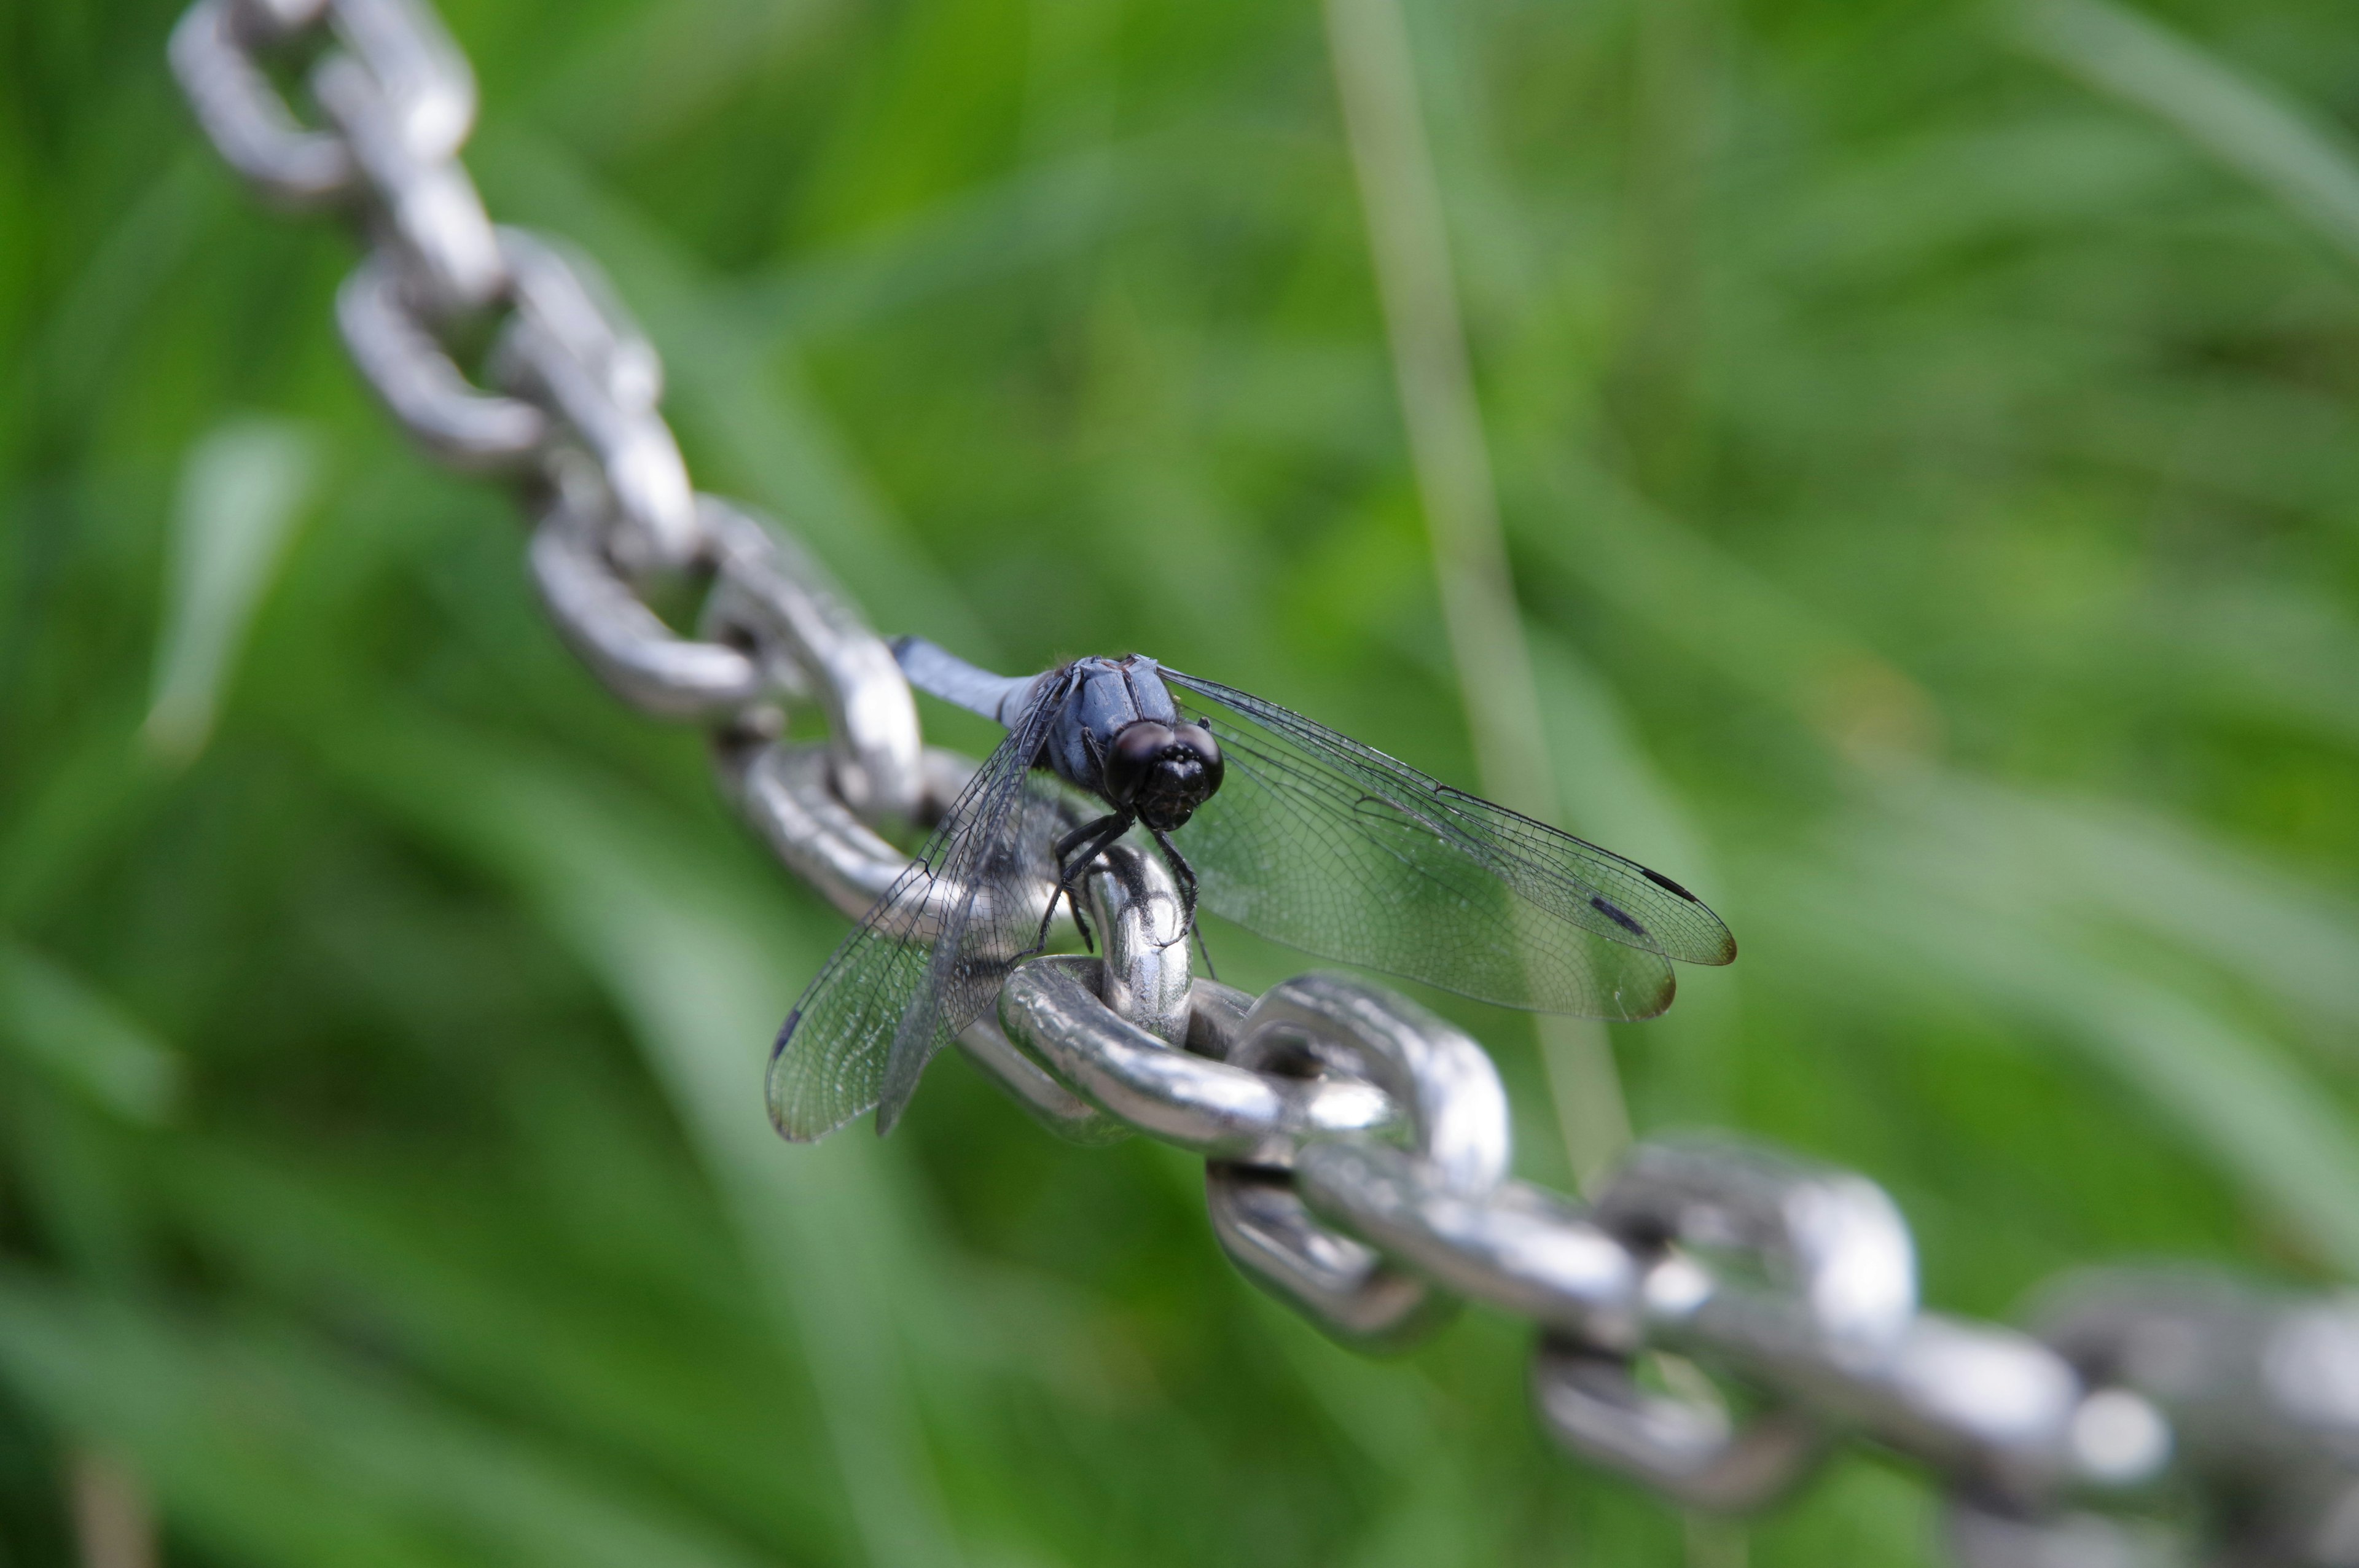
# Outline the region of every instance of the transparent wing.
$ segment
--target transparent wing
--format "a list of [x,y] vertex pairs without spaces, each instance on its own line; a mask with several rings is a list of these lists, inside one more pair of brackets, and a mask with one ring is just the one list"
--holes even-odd
[[1189,705],[1210,720],[1225,759],[1225,782],[1176,838],[1199,875],[1204,906],[1270,938],[1325,957],[1395,973],[1501,1005],[1621,1020],[1653,1016],[1669,1005],[1676,987],[1668,960],[1723,965],[1734,957],[1734,940],[1712,911],[1671,880],[1553,827],[1466,794],[1289,710],[1235,689],[1165,668],[1165,678],[1201,700]]
[[1046,700],[1035,704],[972,779],[915,861],[842,945],[803,994],[783,1026],[771,1057],[766,1092],[772,1119],[781,1134],[798,1141],[814,1141],[877,1105],[880,1133],[897,1120],[929,1060],[993,1003],[1008,972],[1033,949],[1055,876],[1052,844],[1076,816],[1061,791],[1031,769],[1056,704]]

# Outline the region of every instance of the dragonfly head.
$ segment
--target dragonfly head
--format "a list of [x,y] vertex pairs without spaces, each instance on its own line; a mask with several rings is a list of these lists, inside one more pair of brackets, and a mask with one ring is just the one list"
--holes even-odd
[[1134,810],[1149,828],[1169,830],[1185,824],[1193,811],[1220,788],[1224,770],[1220,750],[1208,729],[1193,721],[1169,725],[1142,719],[1117,731],[1104,755],[1105,793],[1114,806]]

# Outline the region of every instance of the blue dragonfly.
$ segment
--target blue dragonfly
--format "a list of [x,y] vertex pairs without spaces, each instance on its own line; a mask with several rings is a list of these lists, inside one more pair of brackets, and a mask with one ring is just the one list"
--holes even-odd
[[1198,905],[1283,945],[1512,1008],[1621,1020],[1650,1018],[1669,1005],[1676,987],[1670,961],[1722,966],[1736,956],[1728,927],[1695,895],[1669,877],[1536,820],[1454,788],[1278,705],[1140,656],[1082,658],[1032,676],[996,676],[915,637],[894,646],[914,687],[1005,725],[1008,734],[973,775],[916,860],[813,979],[778,1034],[767,1091],[773,1120],[788,1139],[812,1141],[875,1106],[881,1132],[899,1119],[928,1061],[991,1006],[1014,966],[1044,949],[1059,901],[1071,901],[1096,858],[1125,834],[1143,827],[1172,867],[1192,928]]

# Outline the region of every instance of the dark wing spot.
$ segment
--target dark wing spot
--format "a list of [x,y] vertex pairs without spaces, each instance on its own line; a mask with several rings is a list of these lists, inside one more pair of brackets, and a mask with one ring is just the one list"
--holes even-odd
[[1644,938],[1648,935],[1636,920],[1602,895],[1593,895],[1589,901],[1592,906],[1635,935]]
[[1692,903],[1700,902],[1692,892],[1675,881],[1650,869],[1640,867],[1640,871],[1647,879],[1686,901]]

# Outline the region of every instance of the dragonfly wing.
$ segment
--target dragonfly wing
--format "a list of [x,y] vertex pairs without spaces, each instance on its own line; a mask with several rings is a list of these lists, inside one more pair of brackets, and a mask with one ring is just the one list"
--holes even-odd
[[880,1107],[879,1131],[890,1130],[930,1058],[991,1005],[1007,974],[1032,948],[1055,877],[1052,842],[1075,814],[1060,790],[1031,772],[1049,715],[1045,701],[1026,715],[972,779],[918,858],[838,949],[797,1002],[773,1048],[766,1094],[774,1124],[789,1140],[813,1141],[873,1107]]
[[904,1017],[936,1011],[928,991],[929,950],[909,934],[926,923],[940,881],[923,858],[912,863],[863,923],[852,932],[799,1000],[781,1030],[770,1058],[766,1093],[774,1126],[789,1141],[814,1141],[876,1105],[881,1098],[888,1053]]
[[1222,744],[1227,777],[1183,831],[1181,845],[1200,876],[1206,907],[1279,942],[1505,1005],[1617,1019],[1648,1017],[1668,1006],[1675,988],[1668,959],[1718,965],[1733,959],[1735,945],[1719,918],[1679,884],[1599,847],[1453,788],[1289,710],[1211,681],[1165,669],[1166,678],[1190,693]]

